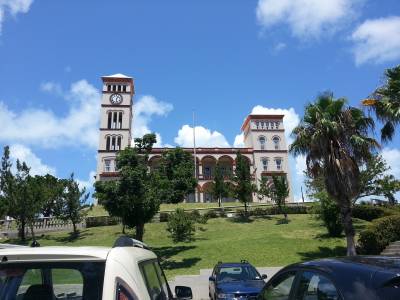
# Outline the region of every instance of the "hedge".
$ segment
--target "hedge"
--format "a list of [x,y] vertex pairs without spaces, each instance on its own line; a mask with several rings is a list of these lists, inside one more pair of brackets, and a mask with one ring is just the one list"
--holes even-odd
[[[248,216],[259,216],[274,215],[278,215],[284,213],[276,206],[270,206],[268,207],[259,207],[252,209],[251,208],[248,212]],[[282,209],[288,214],[307,214],[308,212],[308,207],[303,205],[298,205],[300,206],[286,206]],[[242,214],[244,210],[237,210],[237,213]]]
[[112,225],[116,225],[120,223],[120,218],[108,216],[93,216],[91,217],[86,217],[86,226],[87,228],[91,227],[108,226]]
[[352,210],[352,217],[368,221],[372,221],[379,218],[383,217],[385,215],[385,211],[382,207],[365,204],[360,204],[362,205],[355,205]]
[[362,254],[366,254],[375,255],[379,254],[391,243],[400,240],[400,215],[393,215],[374,220],[367,228],[367,229],[361,232],[359,238],[359,252]]

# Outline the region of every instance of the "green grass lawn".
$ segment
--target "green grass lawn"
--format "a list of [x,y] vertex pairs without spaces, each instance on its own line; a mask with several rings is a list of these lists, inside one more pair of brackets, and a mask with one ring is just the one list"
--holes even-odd
[[[245,223],[229,219],[218,218],[209,220],[206,225],[197,225],[195,240],[189,243],[182,243],[174,244],[168,236],[166,229],[166,223],[150,223],[145,226],[145,240],[162,259],[164,268],[168,277],[184,274],[197,274],[202,268],[211,268],[219,261],[235,261],[246,259],[253,264],[260,267],[281,266],[300,261],[326,257],[345,255],[345,238],[327,238],[327,231],[321,224],[309,215],[289,215],[290,222],[286,224],[279,224],[280,216],[275,216],[263,218],[257,218]],[[72,240],[69,234],[64,232],[46,234],[39,239],[40,245],[95,246],[112,246],[113,242],[121,233],[121,226],[108,226],[91,228],[83,230],[78,238]],[[355,224],[358,231],[366,226],[367,222],[355,219]],[[3,242],[14,243],[17,241],[9,240]]]

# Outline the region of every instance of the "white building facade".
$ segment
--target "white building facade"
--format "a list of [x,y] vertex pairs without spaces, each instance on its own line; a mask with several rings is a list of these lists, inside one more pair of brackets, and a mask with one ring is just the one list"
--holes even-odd
[[[288,154],[283,123],[283,115],[249,115],[241,127],[244,137],[244,148],[196,147],[196,173],[198,181],[198,185],[195,193],[187,196],[186,202],[216,202],[211,193],[215,167],[218,161],[226,176],[228,182],[235,169],[236,161],[236,155],[238,151],[248,159],[253,182],[258,186],[260,181],[263,177],[272,178],[272,176],[286,176],[291,188],[291,184],[288,160]],[[118,180],[118,174],[115,163],[117,152],[130,144],[132,137],[132,126],[134,86],[133,78],[120,74],[102,77],[103,84],[102,91],[100,131],[96,180]],[[156,168],[162,155],[169,148],[153,148],[149,161],[149,168]],[[260,198],[254,193],[253,202],[270,202],[268,198]],[[293,197],[291,189],[287,202],[293,202]],[[184,150],[194,154],[194,148],[183,148]],[[222,201],[235,201],[228,198]]]

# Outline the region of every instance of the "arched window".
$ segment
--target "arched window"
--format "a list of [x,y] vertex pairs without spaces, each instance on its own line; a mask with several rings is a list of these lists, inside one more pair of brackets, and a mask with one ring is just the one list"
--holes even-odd
[[280,158],[275,158],[276,168],[276,170],[280,171],[281,169],[282,171],[282,159]]
[[268,169],[268,158],[263,158],[261,159],[262,163],[263,171],[267,171]]
[[107,136],[106,141],[106,150],[108,150],[108,152],[111,148],[111,136]]
[[121,111],[109,111],[108,113],[107,128],[110,129],[120,129],[122,128],[122,124],[123,112]]
[[265,150],[265,148],[266,138],[264,136],[260,136],[259,138],[260,148],[261,150]]
[[279,150],[280,148],[280,138],[278,136],[274,136],[272,140],[273,140],[274,148],[275,150]]

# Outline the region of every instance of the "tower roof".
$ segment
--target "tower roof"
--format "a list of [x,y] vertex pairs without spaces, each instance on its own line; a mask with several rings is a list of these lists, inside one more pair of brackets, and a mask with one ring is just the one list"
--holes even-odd
[[249,115],[248,115],[243,124],[241,128],[242,131],[244,131],[244,130],[248,124],[249,124],[250,120],[255,119],[273,119],[277,120],[276,119],[280,120],[283,119],[284,115],[276,115],[256,114],[251,114]]
[[120,73],[116,73],[118,74],[115,74],[107,76],[103,76],[102,78],[133,78]]

